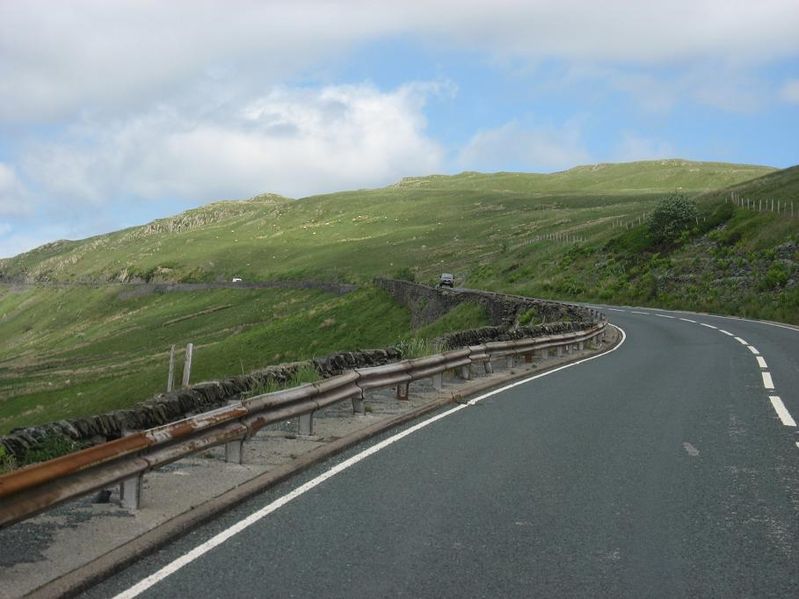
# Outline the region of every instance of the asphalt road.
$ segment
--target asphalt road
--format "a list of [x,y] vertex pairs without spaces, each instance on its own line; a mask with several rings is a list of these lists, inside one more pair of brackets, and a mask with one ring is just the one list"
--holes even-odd
[[[251,501],[87,592],[88,597],[112,597],[167,567],[175,569],[140,594],[147,597],[799,597],[799,436],[789,420],[799,416],[799,332],[763,324],[659,311],[626,309],[607,313],[628,334],[624,344],[608,355],[544,376],[463,407],[385,447],[357,462],[361,447]],[[268,505],[270,513],[194,559],[185,556],[231,526]],[[310,481],[316,485],[277,509],[272,503]],[[337,464],[341,471],[320,482],[314,479]],[[766,371],[776,389],[768,391]]]

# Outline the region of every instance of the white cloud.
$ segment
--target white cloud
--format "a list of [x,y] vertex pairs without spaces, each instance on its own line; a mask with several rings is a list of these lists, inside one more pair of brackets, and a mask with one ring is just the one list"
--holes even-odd
[[795,104],[799,104],[799,79],[793,79],[785,82],[780,91],[780,98],[785,102]]
[[66,238],[66,229],[57,225],[51,225],[39,226],[35,225],[22,227],[8,223],[0,222],[0,259],[12,257],[58,239]]
[[478,132],[461,151],[457,160],[459,167],[464,169],[495,170],[506,170],[510,167],[518,170],[547,171],[565,168],[591,161],[583,141],[579,125],[575,121],[558,128],[526,128],[516,121],[512,121],[497,128]]
[[0,162],[0,216],[17,216],[30,214],[32,210],[31,203],[33,199],[30,193],[20,180],[15,171],[12,167]]
[[622,161],[632,161],[671,158],[676,156],[673,146],[667,142],[652,139],[644,137],[632,131],[627,131],[622,134],[622,138],[617,147],[615,155],[615,160]]
[[189,105],[164,106],[130,119],[85,121],[70,130],[60,141],[31,147],[25,162],[25,172],[34,177],[50,194],[76,202],[106,203],[129,196],[151,199],[177,196],[199,202],[222,198],[245,197],[266,191],[298,196],[345,188],[385,184],[407,174],[431,172],[441,168],[442,148],[425,136],[424,102],[436,86],[407,85],[384,93],[369,85],[330,86],[319,89],[276,87],[268,94],[240,104],[229,104],[209,114]]
[[677,65],[698,62],[751,66],[799,52],[799,14],[795,0],[772,0],[761,2],[718,0],[674,0],[656,5],[638,0],[587,1],[583,0],[408,0],[404,2],[289,0],[265,2],[240,0],[233,4],[211,0],[173,0],[166,2],[83,0],[23,0],[0,2],[0,120],[60,118],[91,108],[125,112],[198,84],[224,89],[232,79],[268,86],[333,57],[340,57],[361,43],[397,35],[412,36],[423,42],[483,51],[499,58],[518,58],[534,62],[554,58],[582,64]]

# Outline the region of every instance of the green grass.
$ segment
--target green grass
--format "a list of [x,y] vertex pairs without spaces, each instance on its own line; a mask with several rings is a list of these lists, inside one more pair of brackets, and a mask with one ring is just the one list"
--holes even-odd
[[[797,197],[799,171],[713,163],[652,161],[640,163],[586,166],[550,175],[504,173],[410,178],[383,189],[345,192],[296,200],[264,195],[245,201],[217,203],[145,225],[81,241],[59,242],[0,262],[0,280],[24,279],[68,284],[48,287],[0,286],[0,432],[19,426],[128,406],[165,389],[169,347],[195,343],[193,382],[229,376],[275,363],[300,360],[344,350],[385,346],[405,338],[411,352],[429,350],[429,340],[448,331],[484,325],[485,317],[476,306],[463,305],[422,331],[410,331],[409,315],[382,292],[368,286],[350,295],[337,296],[314,290],[231,289],[155,294],[126,298],[118,281],[204,281],[307,279],[367,283],[375,276],[396,274],[434,284],[441,272],[454,272],[459,285],[559,299],[631,303],[700,309],[799,322],[799,297],[791,281],[798,276],[790,264],[775,265],[777,246],[797,239],[797,220],[742,210],[724,203],[731,190],[754,197]],[[666,194],[677,190],[697,199],[703,219],[690,236],[666,251],[652,246],[644,226],[631,226]],[[731,285],[738,268],[751,273],[744,286]],[[544,240],[547,234],[584,239],[579,243]]]
[[650,210],[662,193],[678,190],[694,194],[768,173],[770,168],[677,161],[659,161],[613,165],[595,165],[549,175],[502,173],[494,175],[467,173],[457,176],[408,179],[388,188],[337,193],[291,201],[282,198],[260,197],[247,201],[217,203],[147,225],[85,240],[48,246],[0,263],[0,272],[10,277],[27,277],[39,280],[133,280],[228,281],[236,275],[246,280],[299,279],[305,278],[365,282],[377,275],[412,271],[419,279],[432,281],[443,268],[465,274],[477,263],[528,244],[538,235],[553,233],[580,235],[591,240],[611,235],[613,222],[631,220]]
[[488,315],[482,305],[472,302],[466,302],[456,306],[446,314],[434,322],[426,326],[420,328],[415,332],[417,338],[435,338],[443,335],[448,332],[479,328],[490,324]]
[[0,315],[4,314],[2,337],[15,342],[0,344],[0,430],[56,419],[89,414],[125,407],[166,389],[169,349],[174,343],[178,350],[178,381],[185,346],[189,341],[195,344],[191,381],[212,380],[254,370],[275,363],[303,360],[342,350],[379,347],[410,333],[409,314],[379,289],[365,288],[343,296],[303,290],[222,290],[157,294],[131,299],[120,299],[120,286],[92,290],[82,287],[63,289],[34,288],[18,291],[0,285]]

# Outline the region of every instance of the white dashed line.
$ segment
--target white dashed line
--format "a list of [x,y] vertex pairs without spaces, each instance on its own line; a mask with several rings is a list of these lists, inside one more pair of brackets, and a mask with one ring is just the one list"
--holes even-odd
[[762,356],[756,356],[757,361],[760,368],[764,368],[762,369],[768,368],[767,364],[765,360]]
[[760,355],[760,352],[753,346],[747,345],[746,347],[755,355]]
[[674,318],[676,317],[667,315],[661,314],[655,314],[655,316],[668,319],[676,319]]
[[766,390],[774,390],[774,384],[770,372],[763,372],[761,373],[763,381],[763,384]]
[[734,337],[734,339],[743,345],[747,346],[749,345],[748,342],[743,339],[739,337]]
[[697,322],[697,321],[681,317],[681,318],[678,319],[685,322],[693,323],[696,324]]
[[728,336],[734,336],[734,334],[722,329],[719,329],[720,332]]
[[711,329],[718,330],[716,326],[705,323],[699,323],[700,325]]
[[609,311],[620,312],[626,312],[626,310],[613,308],[605,308]]
[[[791,427],[797,427],[796,422],[786,408],[780,397],[776,396],[770,396],[770,401],[783,425]],[[796,446],[799,446],[798,442]]]
[[650,313],[638,311],[634,311],[634,310],[630,312],[633,314],[646,315],[650,315]]

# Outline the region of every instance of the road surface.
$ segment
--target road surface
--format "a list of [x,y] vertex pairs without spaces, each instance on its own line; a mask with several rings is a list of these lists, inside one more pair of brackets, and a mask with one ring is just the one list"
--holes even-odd
[[535,379],[438,415],[438,420],[405,430],[401,439],[389,433],[264,494],[136,564],[86,593],[93,597],[349,597],[799,597],[799,439],[793,417],[799,417],[799,331],[759,323],[646,309],[609,309],[609,318],[626,332],[626,340],[615,352]]

